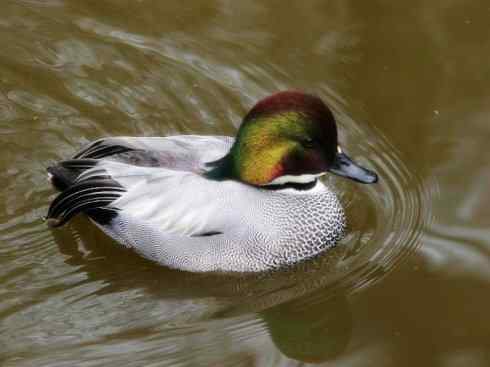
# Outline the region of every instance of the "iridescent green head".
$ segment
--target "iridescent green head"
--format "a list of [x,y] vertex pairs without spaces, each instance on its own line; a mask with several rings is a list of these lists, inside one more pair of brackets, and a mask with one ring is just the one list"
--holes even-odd
[[362,182],[375,182],[375,174],[357,166],[365,175],[352,175],[340,171],[343,162],[339,162],[339,158],[347,157],[338,148],[336,123],[333,114],[319,97],[295,91],[287,91],[275,94],[262,100],[255,105],[244,118],[239,130],[235,141],[228,155],[218,162],[221,166],[222,171],[226,171],[226,176],[253,185],[259,186],[292,183],[307,183],[329,170],[335,173],[344,175]]

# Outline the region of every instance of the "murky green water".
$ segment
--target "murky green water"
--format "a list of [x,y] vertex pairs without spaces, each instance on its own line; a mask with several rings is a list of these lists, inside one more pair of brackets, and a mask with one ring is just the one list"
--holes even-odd
[[[377,2],[331,1],[286,2],[276,1],[132,1],[4,0],[0,14],[0,178],[0,360],[3,366],[292,366],[315,362],[327,366],[490,366],[490,189],[490,157],[488,151],[490,135],[490,39],[488,29],[490,6],[485,1]],[[50,231],[41,219],[55,194],[46,180],[45,167],[72,154],[83,144],[98,137],[111,135],[234,134],[245,111],[264,95],[287,88],[300,88],[317,93],[332,106],[339,121],[341,140],[349,153],[381,174],[380,184],[368,188],[330,177],[348,210],[352,230],[339,248],[316,260],[281,273],[252,276],[193,275],[158,267],[113,244],[82,217],[62,230]]]

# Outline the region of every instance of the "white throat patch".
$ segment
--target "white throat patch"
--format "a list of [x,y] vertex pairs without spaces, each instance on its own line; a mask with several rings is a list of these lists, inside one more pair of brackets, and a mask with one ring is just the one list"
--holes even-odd
[[278,177],[266,185],[264,186],[271,185],[281,185],[289,183],[295,183],[304,184],[311,183],[317,179],[315,178],[317,178],[325,174],[326,173],[322,173],[318,174],[314,174],[294,175],[286,175]]

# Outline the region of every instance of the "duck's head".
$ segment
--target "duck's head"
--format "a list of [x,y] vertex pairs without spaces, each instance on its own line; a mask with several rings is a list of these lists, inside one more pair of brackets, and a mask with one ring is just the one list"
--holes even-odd
[[233,146],[222,162],[227,166],[228,175],[243,182],[258,186],[274,185],[290,183],[297,183],[301,184],[313,182],[319,176],[329,172],[363,183],[373,183],[377,181],[376,174],[354,163],[338,146],[337,129],[333,114],[319,97],[296,91],[288,91],[275,94],[258,102],[244,118]]

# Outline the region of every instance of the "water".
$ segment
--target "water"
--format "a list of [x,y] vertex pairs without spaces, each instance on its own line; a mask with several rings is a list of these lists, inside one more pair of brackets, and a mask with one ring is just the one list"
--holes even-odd
[[[317,1],[285,3],[277,1],[211,1],[194,3],[134,1],[72,2],[65,0],[6,0],[0,15],[0,169],[3,187],[0,193],[0,360],[3,366],[163,366],[170,365],[291,366],[311,363],[329,366],[490,366],[490,323],[489,310],[490,250],[488,219],[490,213],[488,140],[490,136],[488,87],[490,80],[489,6],[484,1],[438,1],[401,4],[389,2]],[[234,134],[243,114],[259,99],[277,90],[296,87],[317,93],[333,107],[339,123],[341,139],[346,151],[381,176],[378,186],[361,186],[336,178],[328,178],[347,207],[351,232],[338,248],[316,260],[279,273],[250,276],[196,275],[160,268],[118,247],[81,217],[62,230],[49,230],[41,219],[55,194],[48,184],[44,169],[54,161],[68,157],[89,140],[111,135]]]

